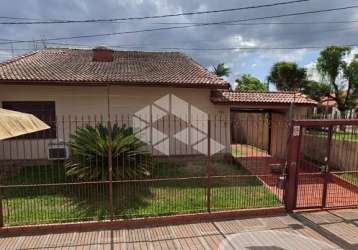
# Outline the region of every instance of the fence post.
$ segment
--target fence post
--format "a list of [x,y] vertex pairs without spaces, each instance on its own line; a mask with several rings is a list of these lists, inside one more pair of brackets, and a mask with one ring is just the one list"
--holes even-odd
[[211,125],[210,116],[208,116],[208,132],[207,136],[208,140],[207,157],[207,210],[210,214],[211,210],[211,178],[212,172],[211,153]]
[[297,196],[298,182],[298,176],[300,145],[302,134],[302,127],[296,125],[292,122],[289,128],[289,141],[288,145],[287,166],[287,180],[285,190],[285,195],[284,199],[287,212],[292,212],[296,207]]
[[112,157],[112,130],[111,121],[109,120],[107,125],[108,129],[108,178],[109,184],[108,182],[109,188],[109,203],[110,215],[110,219],[113,220],[113,177],[112,172],[113,174]]
[[323,175],[324,179],[323,191],[322,198],[322,207],[324,207],[326,206],[327,196],[327,192],[329,177],[328,173],[329,171],[330,158],[331,150],[331,146],[333,130],[333,126],[329,126],[327,142],[327,148],[325,161],[326,165],[325,166]]
[[112,127],[111,123],[110,106],[110,87],[111,86],[107,85],[107,104],[108,120],[107,124],[108,136],[108,171],[109,199],[110,220],[112,221],[114,216],[113,205],[113,173],[112,154]]
[[2,189],[1,185],[2,185],[0,182],[0,227],[3,227],[4,226],[3,215],[3,209],[2,194]]

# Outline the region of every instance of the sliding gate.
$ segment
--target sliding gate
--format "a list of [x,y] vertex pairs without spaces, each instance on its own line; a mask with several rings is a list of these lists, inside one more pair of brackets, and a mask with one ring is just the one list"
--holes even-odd
[[296,141],[296,157],[295,168],[296,172],[295,185],[295,194],[296,198],[294,206],[295,209],[320,208],[336,208],[343,207],[358,206],[358,120],[299,120],[294,122],[292,134],[297,136]]

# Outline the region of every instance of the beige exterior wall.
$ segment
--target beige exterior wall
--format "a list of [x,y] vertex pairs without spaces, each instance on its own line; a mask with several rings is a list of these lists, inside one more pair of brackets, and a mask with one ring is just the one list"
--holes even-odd
[[[0,159],[42,159],[47,157],[47,146],[50,141],[68,141],[69,135],[75,130],[76,126],[80,127],[89,121],[94,124],[94,115],[99,122],[101,115],[105,121],[107,118],[107,87],[92,86],[26,86],[0,85],[0,102],[5,101],[55,101],[57,121],[57,139],[51,140],[11,140],[0,143]],[[138,87],[110,86],[110,101],[111,121],[118,120],[120,124],[122,119],[128,122],[132,127],[132,119],[131,115],[162,97],[168,94],[173,94],[193,106],[208,114],[213,118],[216,114],[216,119],[222,121],[213,123],[211,133],[213,138],[228,147],[230,144],[230,132],[229,121],[230,111],[229,106],[215,105],[210,101],[210,89],[204,89],[174,88],[150,87]],[[171,140],[170,149],[171,153],[182,154],[191,154],[195,153],[186,146],[177,144],[176,140]],[[174,129],[183,129],[186,122],[179,122],[177,117],[171,128],[164,128],[164,131],[174,133]],[[161,126],[160,120],[157,126]]]
[[252,113],[236,112],[232,112],[232,137],[234,142],[236,143],[252,145],[259,148],[264,150],[268,150],[269,138],[269,123],[268,114],[262,113]]
[[285,159],[286,157],[287,148],[288,134],[288,125],[287,114],[273,113],[272,116],[271,140],[271,154],[274,159]]

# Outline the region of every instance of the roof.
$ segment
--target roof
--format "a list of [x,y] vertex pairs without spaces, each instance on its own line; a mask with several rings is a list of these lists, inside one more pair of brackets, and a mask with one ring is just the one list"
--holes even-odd
[[211,100],[213,103],[220,104],[289,104],[293,102],[296,104],[312,105],[316,105],[318,103],[305,95],[301,93],[287,92],[247,92],[225,91],[216,91],[212,93]]
[[229,88],[229,83],[213,74],[190,58],[179,52],[153,52],[131,51],[114,51],[113,57],[113,61],[109,62],[93,61],[93,50],[91,49],[48,48],[31,53],[8,61],[0,64],[0,83],[12,84],[34,84],[38,85],[42,84],[73,85],[98,85],[109,84],[127,85],[191,87],[198,88]]
[[[336,107],[337,105],[337,103],[335,99],[336,94],[335,93],[331,93],[330,96],[325,96],[320,98],[319,105],[319,106],[324,107]],[[343,93],[343,96],[346,96],[347,92]],[[356,108],[358,108],[358,104],[357,103]]]
[[322,97],[320,100],[319,104],[320,106],[331,107],[335,107],[337,103],[336,102],[332,97]]

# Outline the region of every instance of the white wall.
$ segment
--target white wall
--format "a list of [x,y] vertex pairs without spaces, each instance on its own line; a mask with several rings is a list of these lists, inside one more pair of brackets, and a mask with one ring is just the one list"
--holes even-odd
[[[107,118],[107,88],[96,86],[50,86],[0,85],[0,102],[5,101],[54,101],[56,106],[57,126],[57,138],[53,140],[36,140],[32,139],[24,140],[11,140],[0,143],[0,159],[39,159],[46,158],[47,146],[48,142],[61,140],[68,141],[69,135],[74,132],[76,126],[80,127],[87,123],[94,123],[95,118],[98,122],[102,116],[105,121]],[[227,146],[230,144],[229,106],[219,105],[214,105],[210,100],[210,89],[204,89],[184,88],[142,87],[110,86],[110,102],[111,120],[128,120],[131,126],[132,119],[131,115],[149,105],[165,95],[172,94],[213,117],[221,120],[220,124],[212,125],[212,137],[215,137]],[[177,129],[184,126],[185,122],[180,122],[176,121]],[[185,151],[181,150],[181,154],[194,153],[191,151]],[[171,153],[174,147],[179,152],[180,150],[171,144]],[[179,142],[171,142],[176,145]],[[70,124],[69,120],[73,120]]]

